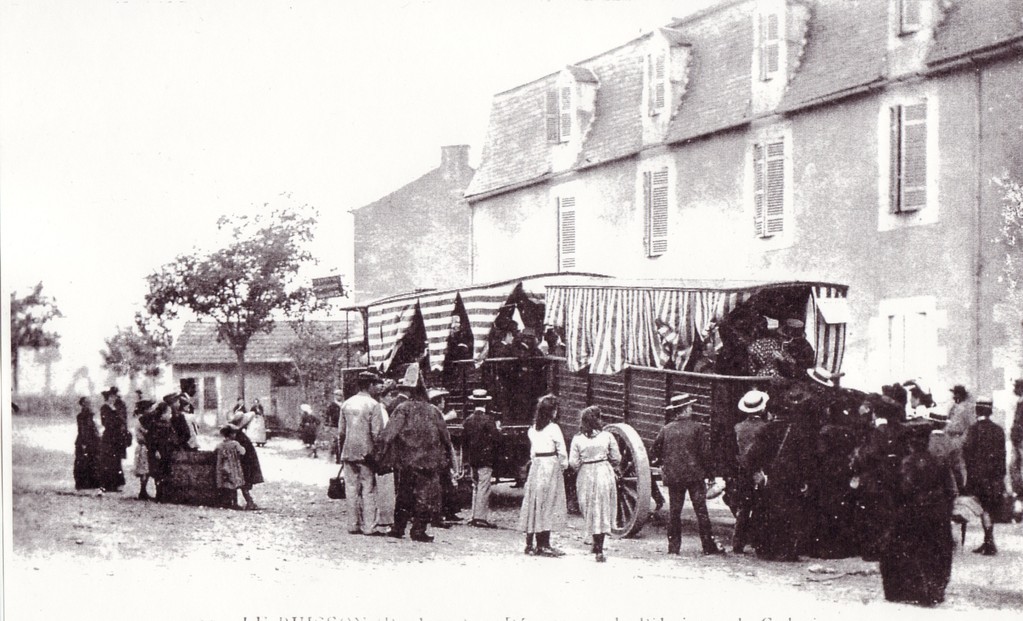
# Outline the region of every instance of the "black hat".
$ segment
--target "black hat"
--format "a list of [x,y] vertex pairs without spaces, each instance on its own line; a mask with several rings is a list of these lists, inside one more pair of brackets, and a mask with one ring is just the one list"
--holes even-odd
[[954,396],[958,396],[964,399],[967,395],[967,391],[964,385],[956,384],[951,390]]

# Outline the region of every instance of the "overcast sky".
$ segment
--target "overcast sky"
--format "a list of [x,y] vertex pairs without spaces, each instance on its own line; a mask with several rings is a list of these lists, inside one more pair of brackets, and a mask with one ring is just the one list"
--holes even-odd
[[473,165],[479,159],[492,95],[550,73],[625,42],[676,17],[711,4],[713,0],[557,1],[443,1],[203,2],[2,0],[0,18],[0,226],[4,296],[40,281],[62,308],[63,358],[74,365],[94,364],[103,341],[119,325],[128,325],[144,294],[144,275],[209,238],[218,215],[249,210],[288,192],[294,202],[313,204],[322,214],[316,253],[323,259],[318,271],[352,274],[350,210],[373,201],[439,165],[441,144],[470,144]]

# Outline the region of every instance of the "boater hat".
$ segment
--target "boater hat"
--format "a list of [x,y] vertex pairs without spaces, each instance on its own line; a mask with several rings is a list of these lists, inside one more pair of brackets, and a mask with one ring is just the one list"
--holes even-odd
[[834,383],[832,380],[832,375],[825,367],[817,367],[807,370],[808,376],[816,382],[826,387],[834,387]]
[[695,404],[698,401],[696,397],[687,393],[681,393],[671,397],[669,404],[665,408],[665,410],[674,410],[683,408],[687,406]]
[[485,389],[474,389],[468,398],[468,400],[477,402],[484,403],[492,401],[492,398],[489,394]]
[[770,397],[767,393],[757,390],[750,390],[742,398],[738,405],[738,409],[745,413],[757,413],[762,412],[766,409],[766,405]]
[[428,401],[432,401],[438,398],[443,397],[449,396],[450,392],[444,389],[440,388],[432,388],[427,391],[427,397]]

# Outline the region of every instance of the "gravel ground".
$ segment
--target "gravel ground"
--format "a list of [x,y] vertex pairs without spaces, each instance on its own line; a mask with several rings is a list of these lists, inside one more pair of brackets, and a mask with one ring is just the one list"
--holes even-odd
[[[751,619],[858,619],[873,615],[934,619],[970,616],[1018,618],[1023,609],[1023,531],[1019,525],[998,525],[996,533],[1001,553],[995,559],[957,551],[946,603],[933,610],[884,602],[876,565],[855,559],[772,564],[747,555],[702,558],[691,509],[685,512],[682,557],[665,556],[665,513],[655,515],[638,538],[607,542],[608,563],[595,564],[582,537],[580,517],[570,516],[568,529],[553,539],[568,555],[560,560],[524,556],[522,535],[514,530],[521,491],[498,485],[495,500],[498,530],[488,531],[461,525],[434,531],[434,544],[350,535],[344,532],[344,502],[326,498],[326,481],[337,469],[324,457],[309,459],[298,440],[273,439],[259,453],[267,483],[254,488],[254,498],[264,509],[253,513],[136,501],[137,478],[118,494],[75,492],[72,477],[74,421],[14,418],[12,428],[12,479],[13,553],[6,555],[4,608],[8,619],[194,619],[198,620],[433,619]],[[710,505],[715,534],[725,542],[732,528],[732,516],[719,500]],[[966,550],[978,545],[982,534],[975,525],[967,532]]]

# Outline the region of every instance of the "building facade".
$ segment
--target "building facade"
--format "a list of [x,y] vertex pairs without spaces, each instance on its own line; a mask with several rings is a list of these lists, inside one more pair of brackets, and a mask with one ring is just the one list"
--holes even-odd
[[881,384],[919,377],[930,383],[936,399],[945,401],[952,383],[963,383],[1009,407],[1013,379],[1023,373],[1023,329],[1019,309],[1008,306],[1002,275],[1005,249],[995,241],[1000,224],[1003,191],[993,180],[1005,176],[1023,181],[1023,4],[1015,0],[748,0],[725,2],[562,70],[495,96],[480,168],[466,192],[472,211],[474,281],[485,281],[547,271],[588,271],[633,278],[807,279],[848,284],[850,309],[844,367],[847,385],[876,391]]
[[355,301],[360,302],[423,288],[448,288],[468,284],[470,277],[471,220],[469,207],[462,196],[474,173],[468,162],[469,148],[466,144],[441,147],[441,166],[377,201],[354,210],[354,275]]

